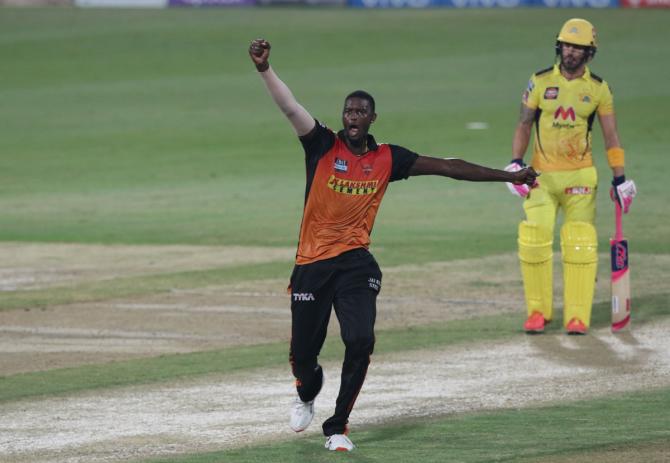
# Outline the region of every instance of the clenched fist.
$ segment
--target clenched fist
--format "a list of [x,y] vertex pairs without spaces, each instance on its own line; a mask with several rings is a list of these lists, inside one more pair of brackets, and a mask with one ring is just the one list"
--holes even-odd
[[504,170],[508,172],[514,173],[516,178],[511,182],[506,183],[507,187],[513,195],[524,198],[528,197],[531,190],[539,185],[537,178],[539,174],[535,172],[532,167],[528,168],[522,167],[521,163],[513,162],[506,166]]
[[268,60],[271,46],[269,42],[261,38],[259,38],[252,41],[249,47],[249,54],[256,67],[259,72],[264,72],[269,68],[269,64]]

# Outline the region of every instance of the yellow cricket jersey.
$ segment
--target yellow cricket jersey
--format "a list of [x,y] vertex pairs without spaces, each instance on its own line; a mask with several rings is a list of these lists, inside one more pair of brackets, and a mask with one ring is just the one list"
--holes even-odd
[[531,75],[528,86],[523,95],[523,102],[529,109],[536,109],[534,150],[531,164],[534,169],[545,172],[577,169],[592,166],[591,128],[596,115],[608,115],[614,112],[612,94],[607,83],[591,72],[587,67],[583,76],[572,80],[567,80],[560,72],[558,64]]

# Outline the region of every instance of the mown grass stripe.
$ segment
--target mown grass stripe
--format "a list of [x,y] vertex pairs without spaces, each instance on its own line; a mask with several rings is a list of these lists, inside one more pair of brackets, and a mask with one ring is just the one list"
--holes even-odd
[[[169,381],[209,374],[225,374],[255,368],[281,365],[287,362],[287,343],[274,343],[204,352],[163,356],[13,375],[0,378],[0,402],[4,402],[39,396],[74,393],[79,391]],[[466,320],[457,320],[446,323],[378,331],[375,352],[388,353],[424,348],[444,347],[469,342],[494,341],[521,335],[522,314],[514,315],[505,314]],[[635,314],[634,324],[639,325],[667,314],[668,294],[658,294],[639,299],[635,302],[640,309]],[[323,361],[342,358],[342,343],[337,337],[329,337],[321,355]],[[595,306],[592,324],[593,328],[609,326],[609,304],[602,303]],[[552,324],[547,332],[560,332],[559,324]]]
[[258,463],[270,461],[276,463],[303,461],[308,462],[412,462],[431,463],[460,462],[464,463],[513,462],[597,461],[600,454],[612,454],[613,449],[635,447],[649,450],[642,453],[644,459],[626,459],[627,463],[660,462],[667,456],[670,442],[670,430],[667,425],[667,411],[670,407],[670,388],[651,391],[642,391],[593,400],[583,400],[563,405],[467,414],[419,420],[400,420],[392,424],[353,431],[351,436],[358,448],[348,455],[335,455],[323,449],[323,437],[315,436],[225,451],[146,460],[145,463],[211,463],[215,462]]

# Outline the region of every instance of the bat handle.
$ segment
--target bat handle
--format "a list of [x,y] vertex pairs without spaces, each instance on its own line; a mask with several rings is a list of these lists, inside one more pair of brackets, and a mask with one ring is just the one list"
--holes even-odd
[[618,201],[615,200],[615,226],[616,224],[615,233],[615,240],[619,241],[623,239],[622,215],[622,209]]

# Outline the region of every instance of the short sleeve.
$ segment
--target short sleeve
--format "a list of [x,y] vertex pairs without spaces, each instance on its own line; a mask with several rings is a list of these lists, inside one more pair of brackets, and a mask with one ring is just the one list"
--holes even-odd
[[609,85],[604,81],[601,86],[601,93],[600,100],[598,106],[597,111],[599,115],[606,115],[613,114],[614,112],[613,96]]
[[324,156],[332,147],[335,142],[335,134],[323,124],[316,120],[315,121],[315,128],[309,133],[299,138],[304,149],[306,158],[308,160],[317,160]]
[[522,95],[522,103],[531,109],[537,109],[540,103],[539,92],[536,84],[534,75],[532,75],[529,80],[527,86]]
[[392,167],[390,179],[391,182],[408,178],[410,169],[411,169],[419,155],[403,147],[395,145],[389,145],[391,150],[392,162]]

